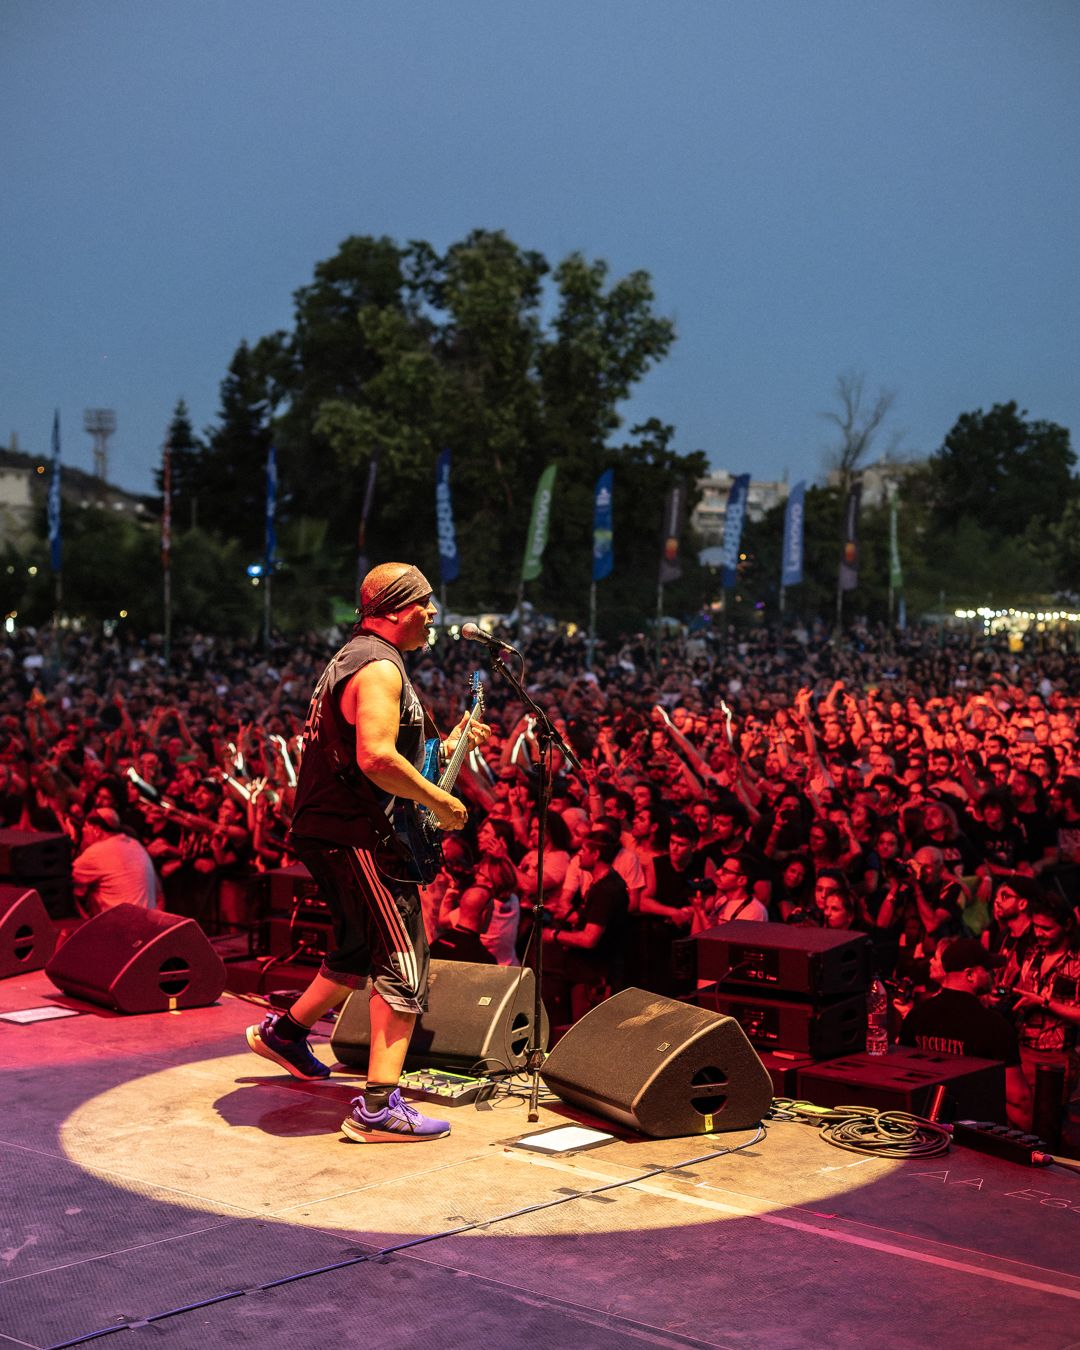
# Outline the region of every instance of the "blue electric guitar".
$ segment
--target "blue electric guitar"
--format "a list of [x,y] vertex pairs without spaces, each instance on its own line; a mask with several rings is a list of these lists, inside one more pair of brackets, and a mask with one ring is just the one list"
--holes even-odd
[[[433,811],[407,799],[398,798],[391,822],[392,831],[386,843],[376,851],[376,863],[380,872],[392,880],[426,885],[434,879],[442,865],[442,832]],[[484,709],[484,694],[478,671],[470,679],[471,709],[455,750],[439,775],[439,739],[434,737],[426,742],[423,775],[444,791],[451,792],[470,747],[468,732],[473,722],[481,720]]]

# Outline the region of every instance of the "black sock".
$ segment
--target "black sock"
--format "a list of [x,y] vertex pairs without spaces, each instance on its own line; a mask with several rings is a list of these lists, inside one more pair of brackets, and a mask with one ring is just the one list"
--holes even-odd
[[391,1084],[379,1083],[367,1083],[363,1093],[365,1108],[370,1113],[375,1113],[382,1110],[388,1106],[390,1096],[398,1086],[396,1082]]
[[299,1042],[308,1036],[310,1028],[304,1026],[293,1018],[290,1011],[285,1011],[276,1021],[273,1028],[274,1034],[280,1038],[289,1042]]

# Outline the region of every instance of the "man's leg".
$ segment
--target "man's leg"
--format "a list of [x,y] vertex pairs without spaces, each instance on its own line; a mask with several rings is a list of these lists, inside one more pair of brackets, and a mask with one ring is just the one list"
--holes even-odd
[[353,856],[371,899],[372,992],[369,1001],[370,1042],[368,1075],[363,1094],[354,1101],[352,1113],[342,1122],[342,1132],[354,1142],[418,1141],[443,1137],[451,1132],[449,1122],[427,1117],[401,1097],[398,1084],[419,1010],[426,1006],[428,951],[419,898],[414,888],[396,894],[390,891],[374,871],[367,856],[357,849]]
[[263,1057],[276,1063],[297,1078],[310,1081],[327,1077],[332,1070],[312,1053],[307,1041],[308,1034],[319,1019],[332,1008],[339,1006],[361,980],[349,973],[366,969],[367,949],[359,917],[366,908],[363,898],[354,894],[355,884],[346,849],[304,851],[303,857],[334,917],[335,945],[319,971],[286,1013],[268,1016],[261,1025],[247,1028],[248,1046]]
[[450,1133],[449,1122],[428,1118],[403,1099],[398,1089],[398,1084],[418,1014],[395,1009],[374,989],[369,1001],[370,1039],[368,1076],[362,1096],[354,1100],[352,1113],[342,1122],[342,1132],[354,1142],[416,1141],[439,1138]]
[[269,1014],[261,1024],[250,1026],[245,1033],[249,1048],[262,1057],[276,1063],[295,1077],[308,1081],[328,1077],[332,1070],[312,1053],[307,1041],[308,1034],[315,1023],[325,1012],[341,1003],[350,990],[318,973],[289,1010],[279,1015]]
[[351,991],[350,987],[336,982],[320,973],[316,975],[306,989],[289,1009],[289,1015],[300,1025],[310,1030],[323,1015],[343,1002]]
[[370,1037],[369,1062],[367,1080],[369,1084],[384,1084],[396,1086],[400,1077],[417,1014],[398,1011],[391,1006],[373,989],[369,1003]]

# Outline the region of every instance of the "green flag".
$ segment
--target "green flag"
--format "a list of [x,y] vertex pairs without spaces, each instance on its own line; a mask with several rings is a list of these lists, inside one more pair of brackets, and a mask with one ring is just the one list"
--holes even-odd
[[889,523],[890,531],[890,585],[896,592],[903,589],[903,576],[898,543],[897,506],[895,491],[889,497],[890,515]]
[[522,582],[533,580],[541,574],[541,560],[547,542],[555,477],[557,466],[551,463],[541,475],[535,494],[522,569]]

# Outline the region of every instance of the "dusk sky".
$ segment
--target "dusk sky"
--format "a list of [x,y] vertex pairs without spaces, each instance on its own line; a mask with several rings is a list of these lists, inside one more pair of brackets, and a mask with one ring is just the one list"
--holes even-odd
[[573,249],[608,261],[615,276],[642,267],[653,275],[657,310],[674,318],[679,339],[624,411],[627,423],[654,415],[675,425],[678,450],[704,449],[714,465],[762,478],[819,476],[837,373],[863,370],[869,390],[895,389],[896,407],[876,446],[930,453],[961,412],[1015,398],[1031,414],[1080,430],[1080,8],[1076,0],[546,0],[542,3],[331,0],[0,0],[1,178],[0,442],[46,454],[54,406],[61,409],[64,463],[91,469],[83,409],[109,406],[117,415],[109,478],[129,490],[148,491],[174,404],[185,397],[198,430],[214,419],[220,382],[237,344],[291,324],[292,294],[350,233],[424,239],[441,249],[477,228],[500,229],[554,263]]

